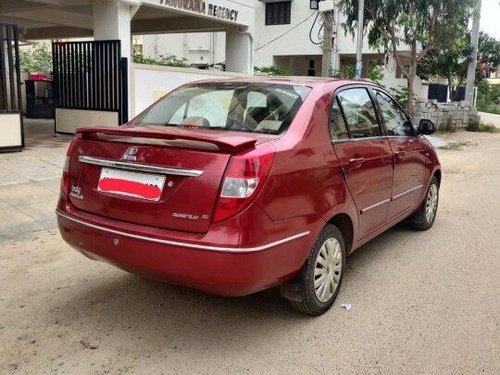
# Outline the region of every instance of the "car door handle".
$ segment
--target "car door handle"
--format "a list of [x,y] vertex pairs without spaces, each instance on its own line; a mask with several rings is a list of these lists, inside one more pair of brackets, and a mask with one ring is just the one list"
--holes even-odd
[[354,166],[360,166],[365,160],[366,159],[359,157],[361,158],[351,158],[349,161],[350,164]]
[[396,155],[399,159],[403,159],[406,155],[406,152],[401,150],[400,150],[395,153]]

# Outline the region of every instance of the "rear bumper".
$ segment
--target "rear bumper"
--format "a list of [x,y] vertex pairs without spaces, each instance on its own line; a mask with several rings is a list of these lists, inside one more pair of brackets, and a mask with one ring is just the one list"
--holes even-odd
[[309,231],[304,231],[256,246],[225,246],[223,237],[218,244],[189,241],[140,234],[109,225],[109,221],[104,225],[97,221],[79,217],[58,209],[56,212],[60,231],[63,238],[68,244],[91,259],[104,261],[127,271],[152,279],[173,284],[185,286],[224,296],[244,296],[277,285],[294,277],[302,265],[309,248]]

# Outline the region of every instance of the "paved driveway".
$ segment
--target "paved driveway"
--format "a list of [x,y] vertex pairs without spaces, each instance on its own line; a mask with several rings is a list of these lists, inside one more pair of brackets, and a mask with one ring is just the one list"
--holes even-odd
[[[1,236],[0,255],[0,373],[27,374],[55,373],[68,374],[152,374],[233,373],[256,374],[500,374],[500,288],[499,255],[500,245],[500,134],[463,134],[453,135],[448,141],[467,139],[470,143],[460,151],[441,151],[444,173],[439,213],[434,228],[426,233],[415,232],[399,225],[362,248],[349,258],[344,285],[331,311],[318,318],[303,317],[290,309],[275,289],[238,299],[216,297],[192,290],[147,281],[100,263],[88,260],[65,245],[55,230],[53,214],[61,162],[64,156],[64,145],[43,152],[1,155],[0,167],[19,176],[9,175],[12,183],[0,188]],[[348,311],[340,308],[340,303],[352,303],[352,309]],[[35,166],[44,165],[40,178]]]

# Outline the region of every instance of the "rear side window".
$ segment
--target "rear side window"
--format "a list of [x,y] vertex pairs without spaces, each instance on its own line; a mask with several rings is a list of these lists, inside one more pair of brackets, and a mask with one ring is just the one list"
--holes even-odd
[[344,113],[350,133],[352,138],[358,138],[375,137],[381,135],[381,129],[376,116],[376,112],[368,92],[365,88],[354,88],[341,91],[337,96]]
[[348,139],[349,137],[345,121],[342,114],[337,98],[335,98],[332,103],[330,123],[330,129],[331,139],[334,140]]

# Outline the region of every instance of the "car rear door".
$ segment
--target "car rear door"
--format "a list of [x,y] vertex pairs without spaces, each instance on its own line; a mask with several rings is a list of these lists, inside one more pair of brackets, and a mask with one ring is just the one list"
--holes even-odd
[[392,151],[388,139],[383,134],[369,90],[365,87],[361,86],[339,90],[333,99],[330,129],[332,137],[334,148],[344,173],[347,186],[356,204],[359,217],[358,239],[363,238],[381,227],[385,224],[390,204],[393,179],[393,160]]
[[421,143],[415,135],[415,132],[410,120],[396,102],[386,93],[379,89],[373,89],[374,97],[379,109],[380,115],[386,129],[391,148],[394,154],[394,181],[390,207],[388,217],[389,221],[401,216],[415,208],[419,205],[423,195],[426,172],[426,151]]

